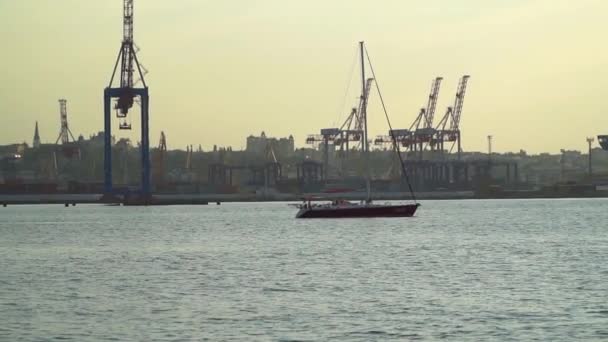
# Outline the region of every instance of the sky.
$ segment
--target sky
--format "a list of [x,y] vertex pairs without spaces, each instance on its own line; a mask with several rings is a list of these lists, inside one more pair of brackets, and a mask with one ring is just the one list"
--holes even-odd
[[[471,74],[462,116],[463,146],[464,151],[487,151],[487,135],[493,135],[493,151],[558,152],[561,148],[582,150],[586,148],[585,137],[608,133],[608,46],[604,41],[608,30],[608,0],[306,0],[173,0],[135,0],[135,42],[139,47],[138,58],[149,71],[145,78],[150,90],[150,140],[156,146],[161,130],[165,132],[169,149],[183,149],[190,144],[209,150],[214,144],[244,149],[246,136],[264,131],[270,136],[283,137],[293,133],[297,146],[304,147],[306,135],[341,124],[357,100],[359,84],[355,62],[357,43],[364,39],[394,128],[408,128],[427,99],[433,78],[444,76],[436,115],[437,121],[453,102],[459,77]],[[59,132],[59,98],[67,98],[71,132],[88,136],[103,129],[102,91],[108,84],[122,37],[122,0],[0,0],[0,144],[25,141],[31,144],[35,121],[39,122],[43,142],[55,142]],[[371,96],[369,112],[370,136],[387,133],[387,124],[376,96]],[[138,123],[133,114],[131,138],[137,140]],[[119,131],[117,120],[113,126],[119,137],[130,137]]]

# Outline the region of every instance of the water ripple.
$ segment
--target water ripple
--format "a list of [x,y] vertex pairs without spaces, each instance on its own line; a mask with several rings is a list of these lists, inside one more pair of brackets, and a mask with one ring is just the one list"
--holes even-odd
[[484,340],[600,340],[608,338],[608,292],[605,287],[608,273],[608,200],[540,200],[472,201],[425,201],[417,219],[330,220],[293,220],[294,211],[283,203],[226,204],[221,206],[138,208],[79,206],[66,211],[55,206],[14,206],[0,210],[0,340],[132,341],[265,340],[285,341]]

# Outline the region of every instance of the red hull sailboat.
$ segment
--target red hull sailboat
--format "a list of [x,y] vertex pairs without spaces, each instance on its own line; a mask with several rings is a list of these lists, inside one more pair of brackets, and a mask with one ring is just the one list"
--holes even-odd
[[420,204],[413,204],[395,205],[385,204],[387,205],[369,204],[358,204],[350,203],[339,205],[341,204],[312,205],[309,203],[302,205],[295,218],[360,218],[383,217],[413,217]]
[[[364,42],[360,42],[362,89],[359,107],[359,116],[363,121],[363,149],[365,158],[366,170],[366,178],[367,198],[359,203],[356,203],[343,200],[336,200],[327,204],[314,204],[309,200],[298,206],[299,210],[296,215],[296,218],[361,218],[384,217],[412,217],[416,212],[420,204],[416,202],[414,193],[408,179],[394,134],[392,133],[393,145],[401,163],[401,168],[414,202],[413,204],[376,204],[372,203],[371,194],[371,185],[369,163],[369,145],[367,123],[367,102],[370,91],[371,81],[366,84],[365,71],[365,60],[366,52],[364,46]],[[394,132],[393,131],[389,121],[390,132]],[[384,108],[385,108],[381,95],[380,97]],[[386,118],[388,122],[388,117],[385,109]],[[375,77],[371,68],[372,74]]]

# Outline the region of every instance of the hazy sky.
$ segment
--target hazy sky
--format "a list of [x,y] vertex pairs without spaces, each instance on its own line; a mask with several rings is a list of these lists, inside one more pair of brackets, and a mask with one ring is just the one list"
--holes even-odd
[[[146,78],[151,94],[151,141],[156,146],[161,129],[167,134],[169,148],[184,148],[188,144],[201,145],[208,150],[212,145],[245,147],[245,136],[263,131],[272,136],[295,135],[297,145],[304,146],[306,135],[340,123],[355,103],[359,84],[356,72],[344,105],[358,40],[366,41],[394,127],[408,127],[426,101],[433,77],[444,76],[436,117],[440,117],[453,100],[458,79],[463,73],[471,75],[462,121],[464,150],[486,150],[486,135],[493,134],[496,151],[558,152],[560,148],[585,149],[585,137],[608,132],[608,47],[606,43],[608,0],[305,0],[135,0],[135,41],[140,46],[139,59],[150,71]],[[39,121],[42,140],[54,143],[59,130],[58,98],[67,98],[70,126],[75,135],[89,135],[103,129],[102,90],[108,83],[122,36],[122,0],[0,0],[0,144],[32,139],[34,121]],[[370,103],[370,135],[385,134],[387,127],[375,96]],[[132,119],[133,128],[140,124]]]

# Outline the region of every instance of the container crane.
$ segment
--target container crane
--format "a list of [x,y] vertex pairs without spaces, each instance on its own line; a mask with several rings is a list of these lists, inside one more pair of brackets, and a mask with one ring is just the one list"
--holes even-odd
[[453,106],[447,108],[446,113],[440,121],[435,129],[436,132],[433,143],[439,151],[444,151],[444,143],[448,142],[457,143],[457,149],[458,159],[460,160],[462,151],[461,142],[460,122],[461,118],[464,100],[468,82],[470,75],[465,75],[460,78]]
[[341,151],[346,151],[345,157],[350,149],[350,142],[363,143],[363,130],[364,116],[360,113],[366,113],[368,100],[374,80],[373,78],[367,78],[365,85],[365,90],[363,94],[360,98],[360,101],[357,108],[352,108],[350,115],[347,118],[340,128],[340,135],[334,144],[340,146]]
[[[138,61],[133,32],[134,24],[134,0],[123,0],[123,38],[109,84],[104,90],[104,192],[111,197],[113,191],[112,180],[112,142],[111,105],[112,99],[117,99],[115,106],[116,115],[120,122],[119,129],[131,129],[131,125],[127,118],[130,110],[135,102],[140,103],[141,111],[141,142],[140,146],[141,168],[141,195],[145,203],[150,194],[150,167],[149,144],[149,91],[144,76],[147,71]],[[120,64],[120,83],[117,87],[113,87],[114,80]],[[136,71],[140,79],[134,81],[134,75]],[[142,87],[135,87],[140,81]]]
[[336,138],[334,143],[336,146],[340,146],[340,150],[345,158],[346,157],[350,148],[350,142],[360,142],[363,132],[361,128],[361,121],[359,117],[357,108],[352,108],[351,112],[344,123],[340,129],[339,137]]
[[413,148],[422,152],[424,143],[430,142],[434,131],[432,125],[441,83],[443,79],[442,77],[436,77],[432,84],[431,91],[425,108],[421,108],[416,118],[408,129],[395,129],[388,132],[388,135],[378,135],[374,141],[375,146],[376,145],[394,144],[393,138],[404,148]]
[[418,115],[410,127],[410,130],[416,132],[420,134],[424,133],[424,130],[433,129],[432,123],[433,123],[437,100],[439,95],[440,86],[443,79],[442,77],[436,77],[432,84],[431,90],[428,99],[426,107],[420,109],[420,111]]
[[[413,139],[413,133],[408,129],[395,129],[393,130],[389,130],[388,135],[379,135],[374,139],[374,144],[378,146],[390,144],[391,146],[395,142],[399,144],[403,147],[408,148],[411,146]],[[392,140],[394,136],[394,141]]]
[[306,140],[307,144],[315,145],[322,142],[324,149],[324,154],[323,158],[325,178],[327,178],[329,162],[329,143],[331,142],[335,146],[340,146],[341,151],[347,150],[347,154],[350,148],[349,142],[362,142],[362,149],[365,145],[364,130],[363,131],[364,116],[367,110],[367,103],[374,79],[369,77],[365,82],[365,88],[362,94],[357,108],[352,108],[351,112],[340,128],[329,128],[321,129],[320,134],[313,134],[308,136]]
[[436,77],[432,84],[431,91],[429,95],[426,108],[420,110],[420,114],[409,129],[414,131],[413,138],[418,150],[420,153],[420,159],[422,159],[422,155],[425,143],[430,143],[435,134],[435,130],[433,127],[433,121],[440,89],[441,83],[443,79],[442,77]]
[[335,139],[340,133],[340,128],[326,128],[320,130],[320,134],[315,134],[309,135],[306,139],[306,143],[309,144],[315,145],[319,143],[323,143],[323,160],[324,174],[325,172],[324,178],[327,178],[328,171],[329,157],[329,144],[330,142],[334,143]]

